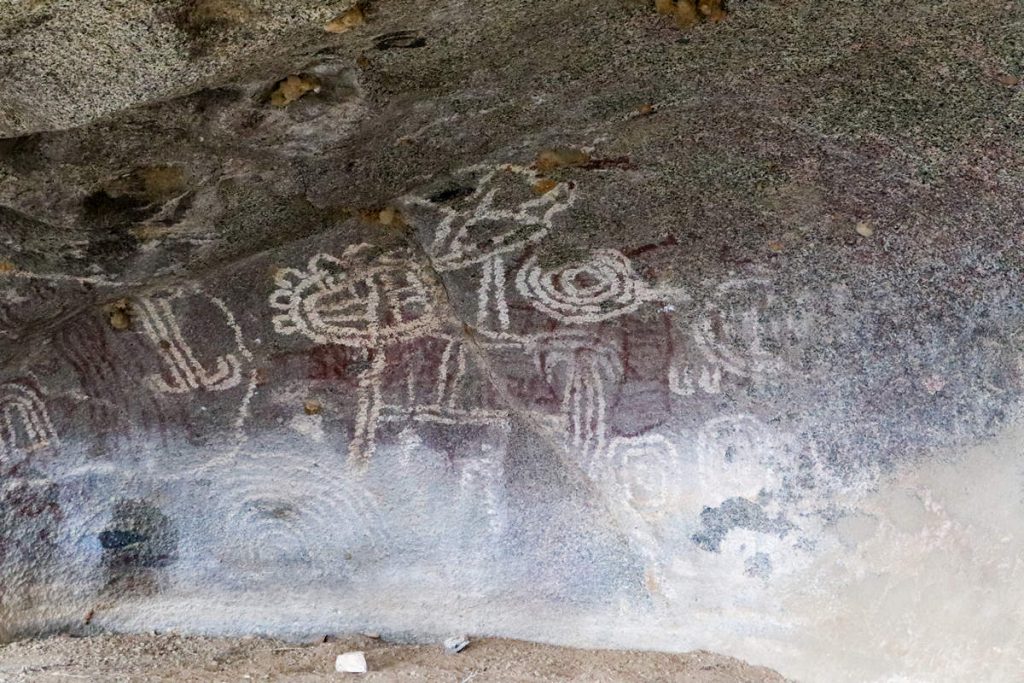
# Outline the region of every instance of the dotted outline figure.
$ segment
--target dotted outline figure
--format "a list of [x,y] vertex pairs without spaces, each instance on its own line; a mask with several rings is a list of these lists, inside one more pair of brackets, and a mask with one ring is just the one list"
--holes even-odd
[[[158,374],[150,375],[146,380],[153,390],[162,393],[179,394],[199,390],[223,391],[238,386],[242,381],[242,361],[239,356],[247,360],[253,359],[242,341],[234,318],[222,300],[194,291],[176,290],[168,295],[137,298],[137,316],[143,332],[164,362],[170,381]],[[206,297],[225,314],[227,324],[235,334],[238,353],[228,353],[213,359],[213,369],[209,370],[199,361],[193,348],[184,338],[173,304],[188,294]]]
[[[454,175],[455,180],[470,176],[474,185],[472,193],[461,200],[466,208],[458,209],[415,195],[404,197],[405,204],[438,212],[442,215],[434,230],[432,242],[428,251],[433,267],[439,272],[449,272],[472,268],[480,269],[477,321],[478,331],[484,334],[507,334],[510,327],[509,308],[506,291],[507,257],[543,239],[553,227],[555,217],[569,209],[577,201],[573,184],[561,181],[540,194],[534,189],[544,176],[532,168],[514,164],[494,165],[481,164],[463,169]],[[515,186],[530,198],[502,208],[499,193],[504,188],[499,181],[513,175]],[[495,234],[479,235],[489,230]]]
[[345,260],[365,251],[371,245],[361,244],[347,248],[341,260],[325,253],[314,254],[309,260],[306,271],[293,268],[280,269],[275,276],[276,288],[269,297],[270,307],[281,312],[273,317],[274,330],[283,335],[301,335],[321,344],[335,344],[364,350],[371,365],[357,377],[357,416],[353,436],[349,444],[349,459],[359,462],[372,458],[376,445],[376,432],[384,407],[381,395],[383,373],[387,365],[386,350],[389,344],[427,336],[439,328],[441,323],[428,287],[429,274],[417,260],[386,255],[375,259],[372,264],[353,265]]
[[[272,319],[274,330],[283,335],[300,334],[319,344],[337,344],[353,348],[376,349],[385,344],[425,336],[440,325],[426,281],[430,279],[426,269],[415,260],[383,256],[368,266],[354,266],[325,252],[311,256],[305,271],[292,268],[278,269],[274,279],[277,289],[270,295],[270,307],[281,312]],[[365,250],[370,245],[362,244],[346,249],[343,259]],[[408,316],[407,305],[419,308],[412,317]]]
[[[502,254],[517,250],[541,240],[553,226],[554,217],[572,206],[577,196],[570,183],[560,182],[545,192],[538,194],[532,188],[545,177],[532,168],[512,164],[492,165],[481,164],[462,169],[454,177],[479,175],[474,182],[473,192],[462,200],[468,207],[458,210],[416,195],[410,195],[404,198],[405,203],[442,212],[442,218],[437,224],[429,251],[434,268],[440,272],[454,271],[482,263]],[[503,189],[496,181],[508,174],[521,176],[522,190],[535,195],[508,208],[499,206],[498,192]],[[485,241],[474,240],[474,227],[497,224],[510,226]]]
[[[765,317],[780,301],[771,291],[771,283],[768,279],[753,278],[725,281],[714,289],[714,297],[705,304],[703,313],[692,325],[692,337],[698,349],[709,362],[737,377],[755,377],[784,374],[791,370],[790,365],[777,351],[773,351],[766,342],[774,340],[791,340],[807,333],[806,321],[802,320],[799,311],[785,310],[781,317]],[[752,290],[764,302],[760,307],[754,302],[745,305],[739,310],[730,306],[730,296]],[[742,348],[723,337],[723,333],[737,333],[743,344]]]
[[404,405],[386,404],[381,407],[380,420],[390,422],[412,421],[448,425],[495,425],[508,428],[509,410],[478,407],[463,408],[457,404],[465,386],[469,357],[464,340],[458,337],[441,334],[430,335],[446,342],[437,370],[437,378],[431,389],[433,400],[426,403],[417,403],[414,397],[416,379],[411,368],[407,368],[406,375],[407,399]]
[[699,374],[694,381],[693,371],[697,368],[685,363],[673,363],[668,372],[669,391],[679,396],[693,396],[699,391],[708,394],[717,394],[721,393],[722,372],[720,367],[716,365],[711,366],[704,364],[699,365]]
[[601,449],[587,474],[591,479],[610,491],[610,512],[628,535],[629,542],[633,550],[645,562],[645,585],[655,585],[663,597],[671,597],[674,593],[666,575],[665,541],[660,536],[660,525],[664,517],[671,514],[672,487],[676,480],[680,455],[674,443],[664,435],[655,433],[629,437],[615,436]]
[[569,434],[568,445],[575,450],[584,472],[589,476],[593,476],[597,459],[606,447],[608,397],[607,386],[616,382],[622,377],[624,370],[617,349],[604,344],[591,334],[570,329],[536,340],[538,369],[542,371],[548,384],[555,387],[559,383],[556,370],[563,367],[561,414]]
[[[10,380],[0,384],[0,456],[11,456],[19,451],[27,453],[47,448],[55,448],[60,444],[53,426],[41,392],[24,380]],[[16,426],[20,424],[21,430]],[[19,438],[20,433],[24,438]]]
[[[244,428],[249,416],[249,406],[256,392],[258,381],[258,372],[253,354],[246,345],[243,333],[232,311],[222,299],[204,292],[199,286],[175,288],[161,294],[136,298],[136,315],[141,327],[141,332],[156,350],[165,365],[170,381],[157,373],[148,376],[145,381],[153,391],[163,394],[181,394],[196,391],[226,391],[240,386],[247,377],[246,386],[233,427],[236,436],[226,456],[233,457],[239,453],[248,439]],[[214,370],[210,371],[202,364],[181,331],[174,303],[192,297],[206,300],[219,310],[234,340],[235,351],[218,356],[213,361]],[[248,374],[244,372],[245,366],[249,366]]]
[[[612,439],[607,450],[606,466],[610,469],[616,483],[630,506],[637,510],[649,513],[665,506],[669,503],[675,468],[679,464],[680,456],[673,442],[662,434],[646,434],[632,437],[616,437]],[[648,490],[643,492],[645,482]]]

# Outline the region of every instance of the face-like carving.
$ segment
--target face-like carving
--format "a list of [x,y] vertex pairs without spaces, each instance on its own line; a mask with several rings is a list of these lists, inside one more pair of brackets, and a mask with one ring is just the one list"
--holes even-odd
[[382,344],[410,339],[424,334],[437,326],[438,320],[426,282],[428,276],[416,261],[387,257],[379,258],[372,265],[354,266],[327,254],[313,255],[305,271],[289,268],[280,270],[275,279],[277,288],[270,297],[270,306],[283,312],[273,317],[275,331],[286,335],[301,334],[318,343],[330,343],[363,348],[375,348]]

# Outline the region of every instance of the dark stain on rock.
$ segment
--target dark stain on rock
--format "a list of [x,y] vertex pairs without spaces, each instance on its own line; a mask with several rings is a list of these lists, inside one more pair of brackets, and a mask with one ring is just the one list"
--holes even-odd
[[155,210],[144,200],[128,196],[112,196],[105,190],[101,189],[88,196],[84,201],[82,207],[82,219],[91,229],[92,233],[86,252],[89,258],[111,261],[118,261],[133,254],[138,247],[139,241],[130,231],[134,224],[154,214]]
[[252,10],[246,3],[239,0],[192,0],[186,3],[178,17],[178,27],[191,32],[201,32],[206,29],[215,27],[242,23],[252,14]]
[[42,137],[38,134],[4,139],[0,139],[0,163],[19,174],[27,174],[36,170],[47,160],[42,157],[40,141]]
[[601,158],[593,158],[581,164],[580,167],[587,170],[602,170],[609,169],[632,170],[636,169],[636,166],[630,157],[624,156]]
[[249,5],[241,0],[188,0],[178,10],[166,17],[170,22],[190,39],[188,45],[190,56],[195,58],[207,55],[220,42],[224,40],[223,34],[245,23],[253,17],[255,13]]
[[768,517],[759,505],[746,499],[737,497],[726,500],[717,508],[705,507],[700,515],[702,529],[691,537],[692,541],[702,549],[711,552],[720,552],[722,542],[731,530],[739,528],[783,537],[793,526],[780,515],[773,519]]
[[28,11],[21,17],[9,22],[4,23],[2,36],[6,39],[14,37],[21,33],[31,31],[42,26],[54,18],[56,15],[53,11],[48,11],[44,3],[28,3]]
[[277,520],[285,520],[297,517],[298,513],[294,506],[290,503],[272,500],[257,500],[248,504],[249,509],[258,516],[265,517]]
[[189,206],[190,177],[184,169],[175,165],[164,164],[139,167],[131,172],[106,181],[82,202],[82,221],[89,227],[92,233],[87,252],[90,258],[110,262],[116,262],[133,254],[147,231],[138,229],[139,224],[159,215],[165,206],[174,200],[172,215],[160,215],[161,223],[172,223],[180,219]]
[[445,203],[454,202],[472,195],[477,189],[470,186],[457,186],[437,192],[429,197],[429,201],[436,203]]
[[426,46],[426,39],[412,31],[399,31],[377,36],[373,39],[374,47],[379,50],[397,49],[420,48]]
[[773,570],[770,557],[766,553],[758,552],[745,559],[745,565],[744,574],[753,578],[769,578]]
[[132,531],[112,530],[106,530],[100,533],[98,537],[102,547],[106,550],[112,550],[124,548],[141,543],[147,540],[147,537],[140,533]]
[[117,503],[106,529],[98,534],[98,539],[103,549],[103,562],[107,576],[107,590],[119,593],[140,593],[149,594],[156,591],[158,570],[173,563],[177,558],[178,535],[169,518],[153,505],[145,501],[125,499]]

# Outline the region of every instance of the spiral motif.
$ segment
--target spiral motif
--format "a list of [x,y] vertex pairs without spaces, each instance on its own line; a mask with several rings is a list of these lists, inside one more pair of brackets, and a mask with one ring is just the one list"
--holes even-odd
[[649,298],[649,290],[634,270],[629,259],[616,250],[600,250],[594,252],[584,261],[569,264],[561,268],[546,270],[539,265],[535,255],[529,258],[517,275],[516,283],[518,291],[531,302],[534,307],[561,322],[576,324],[599,322],[633,312]]

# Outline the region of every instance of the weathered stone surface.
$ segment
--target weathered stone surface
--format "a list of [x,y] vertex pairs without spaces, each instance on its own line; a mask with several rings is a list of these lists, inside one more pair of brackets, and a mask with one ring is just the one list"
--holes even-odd
[[0,14],[0,38],[4,42],[0,58],[0,90],[5,98],[0,114],[0,138],[84,124],[132,106],[150,103],[224,83],[249,73],[264,71],[317,49],[324,39],[320,32],[328,21],[350,5],[346,2],[314,2],[307,0],[199,0],[138,2],[134,0],[15,0]]
[[[1022,669],[1021,347],[1022,116],[1020,6],[1005,3],[735,2],[726,21],[683,32],[642,2],[412,2],[372,4],[365,24],[335,35],[322,26],[348,6],[314,3],[26,3],[0,10],[1,133],[0,167],[0,613],[7,636],[36,628],[93,628],[299,635],[350,629],[439,638],[458,632],[516,636],[571,644],[725,651],[803,680],[1007,680]],[[270,99],[289,74],[317,86],[283,107]]]

